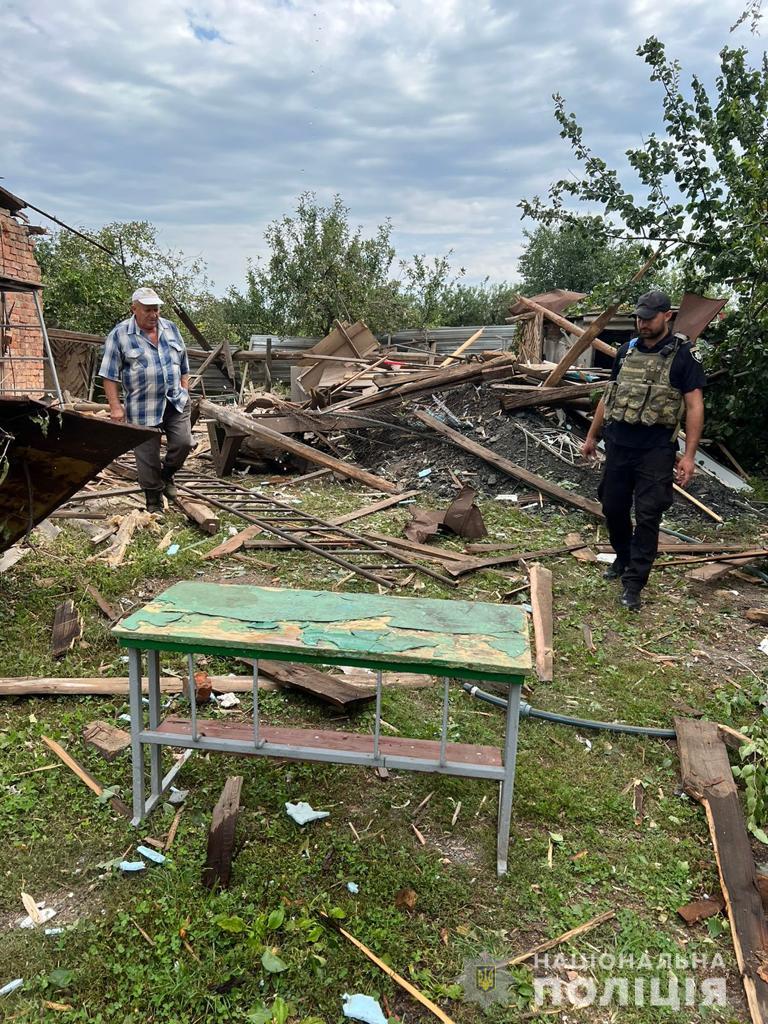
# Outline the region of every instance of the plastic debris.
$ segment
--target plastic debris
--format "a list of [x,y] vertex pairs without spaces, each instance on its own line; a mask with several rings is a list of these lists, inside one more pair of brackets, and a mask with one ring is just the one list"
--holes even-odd
[[170,544],[166,550],[166,554],[170,556],[174,556],[178,553],[180,549],[180,545],[178,543]]
[[387,1024],[387,1020],[378,1001],[369,996],[361,994],[350,995],[344,992],[343,999],[343,1012],[345,1017],[369,1024]]
[[125,713],[122,714],[118,716],[118,721],[121,721],[129,723],[131,722],[131,718],[129,714]]
[[170,794],[168,800],[171,805],[177,806],[183,803],[187,798],[189,794],[189,790],[182,790],[175,787],[171,786]]
[[51,907],[46,907],[44,903],[39,903],[37,913],[38,920],[33,920],[32,916],[28,915],[20,919],[18,923],[19,927],[25,929],[32,929],[50,920],[56,915],[57,911]]
[[424,478],[430,476],[432,472],[432,468],[426,468],[418,472],[417,476],[420,478]]
[[240,699],[232,692],[228,692],[220,695],[213,695],[219,706],[226,709],[235,707],[240,705]]
[[166,862],[166,857],[158,851],[144,845],[140,845],[136,847],[136,852],[145,858],[157,864],[162,864]]
[[347,888],[350,893],[355,894],[359,894],[359,887],[357,883],[351,881],[347,883]]
[[768,636],[766,636],[761,642],[758,646],[758,649],[763,653],[768,655]]
[[125,873],[133,873],[142,871],[146,869],[146,865],[144,861],[134,861],[132,862],[123,860],[119,864],[119,869]]
[[519,499],[517,493],[505,493],[496,495],[495,500],[509,502],[518,503]]
[[24,982],[22,978],[18,978],[9,982],[0,989],[0,996],[4,996],[10,994],[22,986]]
[[616,558],[615,554],[608,552],[601,552],[596,555],[596,561],[607,564],[613,564]]
[[286,802],[285,807],[286,813],[297,823],[301,825],[328,817],[331,812],[314,810],[309,803],[301,801],[296,803]]
[[43,933],[47,936],[55,936],[64,933],[65,929],[61,927],[56,927],[52,928],[46,928]]

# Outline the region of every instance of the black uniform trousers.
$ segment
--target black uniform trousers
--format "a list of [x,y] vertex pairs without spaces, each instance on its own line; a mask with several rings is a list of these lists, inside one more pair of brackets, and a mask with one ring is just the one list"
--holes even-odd
[[[606,441],[606,459],[603,476],[598,489],[612,547],[616,553],[617,561],[623,570],[622,583],[626,589],[639,593],[647,582],[653,562],[657,554],[659,530],[663,513],[673,504],[673,477],[676,452],[672,444],[645,449],[637,448]],[[634,499],[635,525],[633,530],[631,514]]]

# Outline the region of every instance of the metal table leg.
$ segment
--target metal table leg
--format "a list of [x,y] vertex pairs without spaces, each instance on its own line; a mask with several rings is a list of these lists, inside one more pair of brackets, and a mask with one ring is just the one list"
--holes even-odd
[[144,778],[144,763],[143,746],[139,738],[143,725],[142,688],[142,663],[141,652],[133,647],[128,649],[129,666],[129,701],[131,725],[133,799],[133,817],[132,822],[134,826],[140,824],[145,816]]
[[520,681],[516,681],[509,686],[504,753],[504,765],[505,775],[500,787],[497,839],[497,872],[499,876],[504,875],[507,870],[509,839],[516,761],[521,691]]
[[[155,730],[159,727],[161,716],[160,672],[160,656],[157,650],[147,650],[147,659],[148,688],[149,710],[149,728]],[[162,791],[162,747],[157,744],[151,744],[149,749],[150,767],[150,799],[154,798],[153,803],[159,799]]]

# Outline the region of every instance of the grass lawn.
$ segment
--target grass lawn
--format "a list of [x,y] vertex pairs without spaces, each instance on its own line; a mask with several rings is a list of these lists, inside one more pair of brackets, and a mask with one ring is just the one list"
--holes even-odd
[[[119,724],[128,700],[91,697],[0,700],[0,849],[0,985],[21,976],[25,986],[0,1000],[0,1020],[178,1024],[202,1022],[339,1022],[344,992],[376,996],[394,1019],[410,1024],[435,1020],[337,932],[336,921],[462,1024],[510,1021],[732,1022],[749,1020],[724,916],[686,929],[675,910],[692,899],[720,891],[704,812],[680,793],[676,748],[672,742],[573,729],[527,719],[521,726],[509,872],[501,881],[495,874],[496,787],[488,782],[393,772],[386,781],[366,769],[193,755],[176,782],[190,792],[167,863],[131,878],[110,866],[146,836],[163,839],[175,810],[166,804],[138,832],[97,799],[42,743],[42,734],[61,742],[100,782],[130,799],[130,752],[108,764],[82,741],[82,728],[96,718]],[[670,727],[673,715],[694,710],[741,728],[760,715],[766,658],[755,649],[764,632],[743,620],[743,608],[762,603],[758,587],[729,577],[720,588],[694,589],[678,568],[654,573],[645,608],[636,616],[617,607],[617,585],[602,582],[601,567],[566,556],[546,561],[555,576],[555,682],[532,685],[531,704],[570,715]],[[0,676],[123,676],[128,671],[105,620],[83,588],[91,582],[113,603],[124,597],[139,605],[178,579],[244,582],[324,589],[347,575],[343,569],[304,553],[258,552],[275,570],[252,569],[236,561],[201,562],[200,535],[172,513],[181,550],[174,559],[156,550],[157,536],[146,530],[132,545],[126,565],[114,571],[89,561],[90,542],[72,527],[0,578]],[[550,967],[528,963],[514,968],[507,1000],[483,1007],[467,998],[460,981],[466,964],[481,957],[510,958],[609,909],[616,918],[550,954]],[[232,889],[210,894],[199,881],[211,809],[228,775],[245,775]],[[490,500],[480,503],[491,534],[530,548],[556,546],[571,529],[593,540],[596,527],[576,514],[550,509],[539,518]],[[649,979],[660,976],[662,997],[670,982],[658,959],[697,956],[700,967],[678,969],[679,979],[726,978],[728,1006],[684,1006],[650,1006]],[[385,690],[382,714],[393,734],[438,737],[441,688]],[[371,709],[344,720],[339,712],[285,691],[262,694],[261,707],[269,723],[370,730]],[[503,734],[503,714],[454,686],[451,693],[450,739],[498,745]],[[424,576],[396,594],[497,601],[517,584],[496,572],[467,577],[453,592]],[[53,608],[71,596],[85,620],[83,639],[58,663],[49,654]],[[533,978],[549,974],[574,987],[596,981],[594,1005],[535,1008]],[[370,502],[370,495],[338,484],[301,490],[303,509],[336,514]],[[18,928],[24,891],[58,909],[53,935]],[[328,818],[300,829],[283,811],[288,799],[331,811]],[[383,532],[399,533],[407,511],[392,509],[362,523]],[[598,999],[613,976],[628,978],[629,1005]],[[237,663],[210,659],[210,673],[244,672]],[[163,655],[162,666],[184,672],[183,658]],[[243,695],[236,716],[250,717],[250,697]],[[350,580],[343,590],[373,590],[372,584]],[[645,991],[644,1005],[635,1005],[635,979]],[[591,629],[595,652],[585,643],[585,624]],[[634,805],[642,788],[642,814]]]

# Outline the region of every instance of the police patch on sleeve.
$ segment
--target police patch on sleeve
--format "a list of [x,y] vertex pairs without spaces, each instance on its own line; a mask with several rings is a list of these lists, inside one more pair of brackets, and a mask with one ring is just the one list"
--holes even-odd
[[697,362],[702,363],[702,357],[700,353],[695,349],[691,349],[690,354]]

